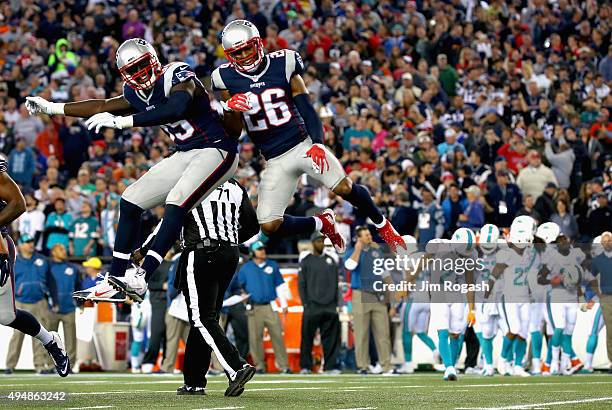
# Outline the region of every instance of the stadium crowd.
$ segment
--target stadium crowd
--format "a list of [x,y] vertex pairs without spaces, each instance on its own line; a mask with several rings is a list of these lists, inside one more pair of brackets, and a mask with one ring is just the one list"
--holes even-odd
[[[185,61],[208,84],[213,69],[225,61],[219,33],[227,22],[242,17],[257,25],[268,51],[289,48],[299,51],[306,63],[305,83],[324,123],[326,140],[353,180],[365,183],[400,233],[415,235],[420,243],[449,235],[461,226],[479,230],[486,222],[508,228],[515,216],[528,215],[540,222],[555,221],[567,237],[582,243],[612,229],[612,125],[610,118],[612,77],[611,6],[608,2],[565,0],[557,1],[411,1],[395,0],[331,1],[264,0],[258,1],[165,0],[143,1],[45,1],[27,0],[3,2],[0,9],[0,149],[9,161],[9,173],[24,190],[28,210],[13,231],[23,244],[33,240],[38,251],[48,255],[58,243],[74,258],[111,255],[120,195],[126,187],[172,151],[171,140],[157,127],[134,131],[106,129],[100,134],[89,133],[79,119],[68,117],[31,118],[24,106],[25,97],[37,95],[56,102],[118,96],[122,88],[114,56],[121,41],[142,36],[155,46],[162,62]],[[356,236],[353,228],[368,222],[359,212],[324,188],[303,178],[287,213],[302,216],[333,207],[346,237]],[[235,178],[248,187],[252,202],[256,205],[258,177],[265,164],[246,138],[241,145],[240,166]],[[298,238],[280,243],[270,242],[269,254],[297,252]],[[160,209],[147,213],[145,229],[154,227],[161,214]]]

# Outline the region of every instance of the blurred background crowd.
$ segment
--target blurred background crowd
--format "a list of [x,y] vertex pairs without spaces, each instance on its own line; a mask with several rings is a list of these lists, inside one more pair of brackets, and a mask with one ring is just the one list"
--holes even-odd
[[[611,3],[592,0],[525,1],[423,0],[340,1],[330,0],[108,0],[7,0],[0,5],[0,151],[8,158],[10,174],[24,190],[28,210],[12,229],[26,255],[34,251],[55,263],[111,254],[118,215],[118,199],[127,186],[173,150],[170,139],[158,128],[88,132],[80,119],[65,117],[30,118],[24,106],[25,97],[37,95],[57,102],[112,97],[123,91],[114,56],[119,43],[140,36],[153,43],[162,62],[185,61],[207,85],[212,70],[225,60],[219,37],[224,25],[235,19],[248,19],[257,26],[268,51],[288,48],[299,51],[306,64],[305,82],[324,125],[326,140],[353,179],[367,185],[376,201],[401,234],[414,234],[422,244],[435,237],[447,237],[458,227],[480,228],[487,221],[506,228],[517,215],[532,215],[538,222],[555,221],[569,238],[583,243],[612,228],[612,124],[610,120],[612,74]],[[300,216],[311,215],[326,207],[335,208],[343,235],[355,237],[354,227],[368,223],[364,216],[323,187],[304,177],[286,213]],[[241,143],[240,166],[235,178],[245,185],[256,206],[258,178],[265,163],[246,137]],[[268,245],[268,254],[297,254],[301,237]],[[145,235],[164,213],[162,208],[145,213]]]

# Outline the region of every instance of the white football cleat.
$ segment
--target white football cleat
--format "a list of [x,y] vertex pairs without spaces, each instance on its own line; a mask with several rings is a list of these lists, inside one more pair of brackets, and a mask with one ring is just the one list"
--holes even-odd
[[489,377],[494,376],[495,371],[494,370],[492,365],[485,364],[480,374],[483,376],[485,376]]
[[135,267],[127,270],[124,277],[107,276],[108,283],[117,290],[123,292],[129,298],[138,303],[142,302],[144,298],[148,288],[145,278],[145,271],[139,267]]
[[457,375],[454,366],[449,366],[451,367],[446,368],[443,379],[445,381],[456,381],[457,379]]
[[513,376],[527,377],[530,377],[531,375],[521,366],[514,366]]
[[414,372],[414,368],[412,362],[406,362],[402,364],[402,365],[398,370],[397,368],[398,373],[403,374],[413,374]]
[[100,281],[94,286],[87,289],[73,292],[73,298],[81,301],[102,302],[122,303],[126,301],[127,299],[124,293],[119,291],[110,285],[105,276],[104,279]]
[[481,373],[482,372],[478,369],[473,367],[468,367],[464,369],[464,374],[469,375],[476,375]]

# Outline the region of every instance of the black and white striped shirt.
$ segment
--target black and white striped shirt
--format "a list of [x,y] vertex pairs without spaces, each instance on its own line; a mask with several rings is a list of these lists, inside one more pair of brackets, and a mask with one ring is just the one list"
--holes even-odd
[[183,230],[183,239],[186,246],[199,242],[203,239],[209,239],[228,242],[235,244],[239,243],[240,216],[244,209],[243,204],[245,200],[248,202],[248,195],[243,187],[233,180],[229,180],[214,191],[200,204],[191,211],[186,217]]
[[[208,195],[201,203],[188,213],[185,219],[181,236],[183,247],[190,248],[207,239],[224,242],[236,245],[248,240],[259,231],[259,226],[256,213],[243,186],[233,179],[230,179]],[[147,248],[151,243],[161,224],[161,220],[157,227],[145,242],[142,248]]]

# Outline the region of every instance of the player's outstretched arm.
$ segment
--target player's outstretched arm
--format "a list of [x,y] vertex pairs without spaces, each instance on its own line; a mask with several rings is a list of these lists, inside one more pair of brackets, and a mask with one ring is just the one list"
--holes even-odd
[[196,89],[196,84],[192,81],[185,81],[174,86],[170,89],[170,93],[165,103],[156,106],[154,109],[127,116],[116,116],[107,112],[103,112],[95,115],[87,120],[86,124],[90,130],[95,128],[95,132],[99,132],[101,128],[112,128],[121,129],[135,127],[139,127],[163,125],[184,119],[186,113],[193,96]]
[[23,213],[25,212],[26,208],[25,200],[18,186],[6,172],[0,172],[0,198],[6,202],[6,206],[0,211],[0,226],[8,225],[16,219]]
[[66,103],[57,103],[48,101],[43,98],[38,96],[34,97],[26,97],[26,107],[31,115],[43,114],[52,115],[62,115],[78,117],[89,117],[99,113],[107,112],[110,113],[120,113],[130,109],[131,107],[127,100],[122,95],[108,99],[93,99],[76,102]]

